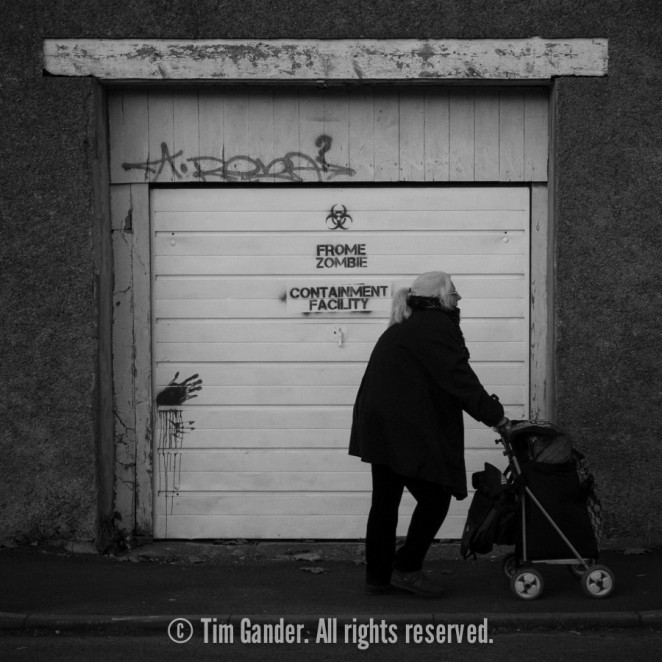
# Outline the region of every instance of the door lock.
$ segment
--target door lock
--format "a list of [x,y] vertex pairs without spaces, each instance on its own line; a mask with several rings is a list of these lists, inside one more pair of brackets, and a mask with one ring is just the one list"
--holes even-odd
[[330,329],[331,336],[335,339],[339,347],[342,347],[347,334],[347,327],[335,326]]

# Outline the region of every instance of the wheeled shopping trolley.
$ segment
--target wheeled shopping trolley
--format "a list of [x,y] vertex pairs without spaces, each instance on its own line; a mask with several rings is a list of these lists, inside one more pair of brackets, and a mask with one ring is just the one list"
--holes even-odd
[[504,558],[503,570],[510,583],[511,590],[519,599],[530,600],[538,598],[543,593],[544,581],[539,566],[543,564],[566,565],[571,574],[580,580],[582,590],[588,597],[605,598],[613,592],[616,578],[609,568],[597,563],[601,521],[599,502],[594,491],[593,479],[584,456],[573,448],[568,437],[559,429],[550,423],[538,421],[514,421],[506,428],[502,429],[497,444],[503,444],[509,467],[504,473],[486,463],[485,471],[473,474],[473,484],[476,489],[462,539],[462,552],[465,557],[490,551],[493,544],[513,544],[515,550]]

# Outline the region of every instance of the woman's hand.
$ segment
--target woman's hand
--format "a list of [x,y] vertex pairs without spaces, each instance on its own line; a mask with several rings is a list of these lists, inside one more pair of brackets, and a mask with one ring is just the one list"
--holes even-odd
[[494,426],[493,430],[501,434],[503,431],[507,431],[511,424],[511,421],[505,416]]

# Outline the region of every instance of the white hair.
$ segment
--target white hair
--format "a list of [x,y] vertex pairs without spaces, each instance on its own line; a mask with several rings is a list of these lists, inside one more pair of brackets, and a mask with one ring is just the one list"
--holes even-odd
[[411,288],[401,288],[396,291],[393,296],[389,326],[403,321],[411,315],[411,309],[407,304],[407,297],[416,296],[438,299],[441,309],[452,311],[455,307],[451,294],[453,287],[451,276],[443,271],[433,271],[424,273],[417,277],[412,284]]

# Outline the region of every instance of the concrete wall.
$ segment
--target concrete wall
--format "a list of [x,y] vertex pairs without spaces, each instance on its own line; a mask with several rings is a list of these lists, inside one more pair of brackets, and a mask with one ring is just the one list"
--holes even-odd
[[1,0],[0,134],[0,208],[2,216],[2,368],[0,401],[5,422],[1,437],[0,535],[92,538],[96,516],[96,447],[101,433],[97,381],[99,308],[95,291],[100,261],[94,230],[99,208],[95,192],[96,128],[94,83],[87,79],[42,78],[40,57],[42,38],[442,38],[607,37],[610,43],[610,71],[607,79],[563,79],[555,82],[555,132],[553,141],[556,243],[556,420],[567,427],[590,458],[601,488],[611,538],[662,542],[662,523],[653,516],[662,506],[659,469],[662,464],[660,325],[660,145],[662,141],[662,10],[657,0],[507,0],[361,0],[267,2],[263,0],[183,0],[85,1]]

